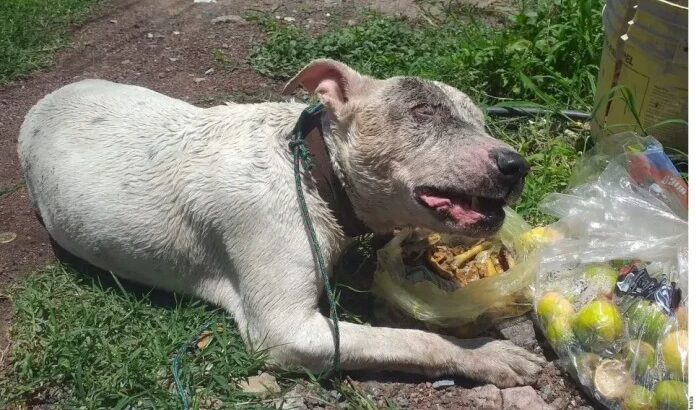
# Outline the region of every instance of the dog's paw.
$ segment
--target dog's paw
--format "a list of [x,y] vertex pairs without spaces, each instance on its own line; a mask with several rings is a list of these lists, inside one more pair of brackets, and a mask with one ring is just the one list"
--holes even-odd
[[535,377],[541,370],[546,360],[508,341],[489,339],[475,339],[478,346],[467,351],[469,354],[462,355],[462,361],[460,362],[464,375],[475,380],[487,383],[491,383],[502,388],[533,383]]

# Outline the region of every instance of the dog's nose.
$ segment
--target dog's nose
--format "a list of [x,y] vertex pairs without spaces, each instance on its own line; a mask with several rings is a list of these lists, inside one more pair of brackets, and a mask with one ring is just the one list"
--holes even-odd
[[521,178],[525,177],[529,171],[529,164],[522,156],[515,152],[510,150],[501,150],[495,154],[495,160],[498,168],[502,174],[508,177]]

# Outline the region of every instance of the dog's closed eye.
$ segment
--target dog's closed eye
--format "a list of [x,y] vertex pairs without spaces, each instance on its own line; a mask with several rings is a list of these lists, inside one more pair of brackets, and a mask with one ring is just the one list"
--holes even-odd
[[410,109],[412,115],[418,119],[426,119],[434,117],[437,113],[437,107],[430,104],[423,103],[415,106]]

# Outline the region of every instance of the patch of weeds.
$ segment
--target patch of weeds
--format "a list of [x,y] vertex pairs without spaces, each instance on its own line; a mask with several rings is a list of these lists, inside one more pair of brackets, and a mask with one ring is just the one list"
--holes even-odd
[[476,15],[459,13],[453,7],[437,24],[414,23],[401,19],[372,14],[360,25],[336,30],[314,38],[301,29],[272,19],[259,19],[267,35],[267,42],[252,54],[251,63],[260,73],[286,80],[311,59],[323,57],[339,59],[363,73],[382,78],[398,75],[412,75],[443,81],[470,94],[481,103],[492,104],[507,100],[527,100],[557,108],[589,109],[592,104],[601,48],[601,0],[533,0],[520,4],[520,11],[511,16],[503,27],[492,28]]
[[232,72],[236,70],[239,66],[238,62],[234,61],[225,51],[219,48],[215,48],[212,53],[213,53],[214,60],[219,67],[227,71]]
[[589,130],[581,126],[572,124],[566,121],[559,121],[549,117],[538,117],[534,119],[489,120],[488,124],[491,134],[505,141],[527,158],[531,167],[521,199],[515,206],[515,210],[519,213],[533,226],[542,225],[552,222],[552,218],[537,209],[538,203],[548,194],[552,192],[560,192],[566,188],[573,166],[585,150],[585,145],[590,138]]
[[225,313],[207,307],[199,301],[188,299],[178,300],[170,307],[157,306],[152,295],[137,296],[135,292],[125,292],[122,287],[106,285],[99,277],[85,277],[61,266],[55,266],[31,276],[12,295],[16,311],[11,338],[10,364],[6,373],[0,380],[0,408],[31,403],[54,403],[63,408],[178,408],[180,404],[174,390],[170,366],[173,353],[203,324],[212,323],[212,340],[205,349],[191,348],[182,362],[183,383],[189,392],[192,408],[212,408],[217,406],[260,405],[258,400],[243,393],[230,382],[234,379],[256,374],[263,366],[263,354],[246,352],[239,332]]
[[84,21],[89,12],[91,7],[101,0],[2,0],[0,4],[0,84],[20,77],[49,63],[53,52],[68,45],[67,36],[69,27]]

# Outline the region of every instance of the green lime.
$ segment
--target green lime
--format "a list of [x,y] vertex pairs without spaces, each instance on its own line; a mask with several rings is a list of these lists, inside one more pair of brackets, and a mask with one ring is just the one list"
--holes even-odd
[[636,339],[628,342],[623,350],[626,357],[626,361],[630,369],[639,375],[643,375],[647,371],[653,367],[655,363],[655,350],[652,345]]
[[537,304],[537,313],[542,324],[545,325],[549,323],[553,319],[557,317],[564,318],[570,318],[574,313],[574,309],[571,303],[559,293],[555,292],[548,292],[540,298]]
[[642,386],[634,385],[636,386],[631,387],[626,396],[623,402],[623,410],[657,410],[657,404],[654,393]]
[[600,351],[606,348],[618,339],[623,335],[623,323],[619,311],[612,303],[605,300],[596,300],[591,302],[578,312],[573,322],[573,329],[580,342],[588,349],[594,351]]
[[614,359],[605,359],[600,362],[595,371],[594,378],[595,389],[604,399],[611,400],[618,400],[624,397],[633,384],[631,377],[622,362]]
[[599,265],[593,265],[585,269],[583,273],[584,277],[587,279],[591,286],[598,290],[602,294],[610,294],[612,293],[617,282],[618,274],[616,270],[607,264],[601,264]]
[[683,382],[670,380],[663,380],[665,381],[658,382],[655,387],[655,396],[659,410],[688,410],[688,397],[687,384]]
[[628,324],[628,330],[633,338],[643,340],[655,346],[658,339],[663,336],[668,325],[668,317],[661,310],[658,306],[644,299],[640,299],[633,303],[626,312],[626,316]]
[[662,340],[660,350],[666,367],[674,377],[680,380],[686,380],[688,373],[688,334],[686,330],[677,330],[666,335]]
[[546,335],[551,345],[558,351],[567,346],[571,343],[574,337],[573,331],[571,327],[570,320],[568,317],[554,317],[550,322],[546,330]]

